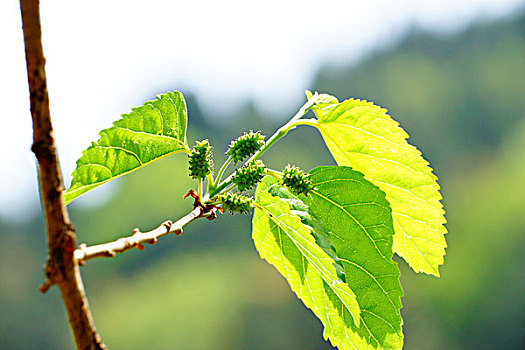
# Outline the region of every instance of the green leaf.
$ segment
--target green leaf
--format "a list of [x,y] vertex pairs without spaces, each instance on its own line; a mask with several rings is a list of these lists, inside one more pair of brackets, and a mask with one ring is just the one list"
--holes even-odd
[[418,149],[406,142],[407,134],[387,113],[385,109],[366,101],[350,99],[339,103],[323,103],[312,107],[318,118],[317,126],[330,151],[339,165],[347,165],[363,173],[365,177],[385,192],[392,208],[395,234],[394,239],[394,251],[405,259],[416,272],[423,272],[439,276],[438,266],[443,264],[446,245],[444,234],[447,232],[444,226],[445,221],[437,179]]
[[[369,347],[380,349],[401,349],[403,344],[402,319],[400,314],[402,290],[399,280],[400,272],[396,263],[392,261],[393,228],[391,210],[383,192],[364,178],[362,174],[348,167],[338,166],[336,167],[319,167],[310,172],[315,188],[304,200],[313,218],[321,222],[330,235],[330,241],[335,249],[338,261],[344,268],[345,280],[356,295],[361,311],[361,327],[350,331],[357,333],[358,337],[366,339]],[[357,349],[367,348],[354,344]]]
[[77,162],[77,167],[72,174],[73,179],[70,188],[65,192],[64,197],[66,205],[81,195],[92,189],[168,155],[187,150],[186,141],[187,112],[185,100],[181,92],[176,91],[157,96],[156,100],[147,102],[142,106],[132,109],[131,113],[122,115],[122,118],[113,123],[113,127],[101,131],[99,140],[85,150]]
[[356,300],[356,296],[346,283],[338,279],[334,265],[335,261],[321,248],[316,243],[309,227],[303,224],[297,215],[292,214],[290,207],[284,200],[269,193],[269,187],[276,183],[275,179],[267,176],[257,187],[252,237],[261,257],[276,267],[279,272],[286,278],[292,289],[303,302],[321,321],[325,327],[325,339],[329,337],[333,344],[338,346],[342,349],[351,348],[351,344],[366,344],[366,341],[350,330],[357,327],[360,323],[360,310]]
[[289,205],[291,210],[291,213],[298,216],[303,224],[309,226],[310,229],[315,239],[316,244],[321,248],[334,260],[334,265],[338,276],[344,283],[345,281],[344,269],[339,262],[334,248],[330,241],[330,234],[322,225],[322,223],[314,219],[310,214],[308,206],[303,201],[299,199],[291,192],[280,184],[276,182],[268,188],[268,192],[274,196],[278,197]]

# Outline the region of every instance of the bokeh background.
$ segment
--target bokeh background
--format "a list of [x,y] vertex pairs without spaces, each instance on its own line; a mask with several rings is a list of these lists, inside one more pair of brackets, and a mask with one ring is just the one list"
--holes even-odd
[[[215,161],[220,164],[228,142],[250,128],[270,135],[303,105],[305,89],[371,100],[389,109],[431,163],[440,179],[448,221],[447,256],[439,278],[415,274],[398,258],[402,272],[405,349],[523,349],[525,337],[525,2],[516,0],[472,1],[376,1],[361,2],[325,1],[208,2],[58,1],[42,3],[42,22],[52,116],[66,185],[81,151],[120,114],[170,89],[184,92],[189,106],[189,141],[208,137],[215,147]],[[94,318],[103,339],[114,349],[332,349],[322,338],[322,326],[292,293],[286,282],[273,268],[259,258],[250,239],[250,217],[227,215],[212,222],[194,222],[180,238],[169,237],[142,252],[132,251],[110,260],[91,260],[82,270]],[[34,159],[30,151],[31,129],[20,14],[16,0],[0,2],[0,95],[2,135],[0,142],[0,349],[68,349],[74,346],[56,287],[43,296],[38,292],[46,250]],[[80,243],[97,244],[129,234],[133,228],[151,229],[167,218],[176,219],[191,209],[191,201],[182,201],[182,195],[195,184],[187,177],[185,156],[170,157],[93,191],[69,205]],[[265,162],[276,169],[292,162],[306,169],[334,163],[317,132],[306,127],[294,130],[265,156]]]

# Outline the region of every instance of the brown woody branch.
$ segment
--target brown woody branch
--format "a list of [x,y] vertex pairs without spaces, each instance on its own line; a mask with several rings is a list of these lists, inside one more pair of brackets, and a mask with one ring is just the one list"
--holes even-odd
[[213,211],[206,212],[201,206],[196,206],[191,212],[174,223],[168,220],[155,229],[148,232],[140,232],[138,228],[134,229],[131,236],[120,238],[115,241],[103,244],[96,245],[88,247],[83,243],[74,252],[74,257],[75,261],[82,265],[87,260],[100,257],[113,257],[118,253],[122,253],[135,247],[142,250],[144,244],[155,244],[160,237],[173,233],[180,235],[184,226],[201,217],[206,217],[211,218],[215,215]]
[[41,40],[41,31],[39,11],[39,0],[20,0],[23,28],[32,120],[33,120],[33,141],[32,150],[37,158],[43,210],[45,215],[48,244],[48,259],[45,269],[46,281],[40,289],[44,292],[54,284],[58,285],[76,343],[77,349],[106,349],[94,326],[77,264],[73,258],[76,242],[76,237],[74,228],[68,217],[68,213],[63,203],[62,193],[64,188],[54,141],[52,124],[50,118],[44,58]]

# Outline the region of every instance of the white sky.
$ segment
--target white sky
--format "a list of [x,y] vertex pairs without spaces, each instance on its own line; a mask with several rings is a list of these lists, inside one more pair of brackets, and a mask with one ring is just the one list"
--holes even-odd
[[[275,114],[288,107],[302,104],[304,91],[321,63],[347,64],[355,61],[371,50],[397,42],[412,26],[421,27],[435,32],[448,33],[460,30],[475,20],[500,18],[524,7],[525,0],[426,0],[308,1],[267,0],[263,2],[226,0],[220,1],[77,1],[41,1],[43,40],[52,116],[62,168],[67,186],[81,151],[98,138],[98,132],[132,107],[142,104],[153,92],[160,93],[175,89],[195,92],[205,110],[214,113],[218,118],[226,116],[247,98],[253,98],[257,105]],[[0,168],[0,215],[20,218],[37,203],[37,187],[35,161],[30,149],[32,133],[20,13],[17,0],[0,0],[0,86],[1,126],[0,149],[2,161]]]

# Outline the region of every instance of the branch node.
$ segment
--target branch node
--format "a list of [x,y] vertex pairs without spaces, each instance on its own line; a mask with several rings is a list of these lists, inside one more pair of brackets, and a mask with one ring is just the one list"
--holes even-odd
[[206,219],[211,221],[215,219],[216,219],[217,215],[216,214],[217,208],[211,208],[209,212],[203,213],[203,215]]
[[169,232],[170,231],[173,224],[174,223],[170,220],[168,220],[164,222],[163,224],[167,229],[168,234]]
[[87,246],[85,243],[81,243],[78,248],[74,251],[74,258],[80,266],[84,266],[85,264],[84,258],[85,256],[85,251],[87,247]]
[[39,288],[40,292],[42,293],[46,293],[54,284],[54,282],[48,278],[46,277],[45,281],[43,283]]
[[45,281],[43,283],[39,288],[39,289],[42,293],[46,293],[55,283],[56,285],[57,279],[56,272],[52,265],[52,263],[50,259],[49,258],[47,262],[44,266]]
[[190,189],[183,197],[183,199],[185,199],[189,196],[190,196],[195,199],[198,199],[199,197],[196,192],[192,189]]
[[74,252],[74,259],[79,265],[83,265],[84,262],[91,259],[101,257],[113,257],[118,253],[122,253],[130,249],[136,248],[142,251],[145,244],[149,244],[153,245],[157,243],[159,238],[167,235],[173,232],[176,235],[181,235],[183,231],[182,228],[189,223],[199,218],[204,217],[208,218],[214,215],[215,209],[209,206],[207,211],[199,205],[189,213],[174,223],[170,220],[163,221],[157,228],[147,232],[140,232],[138,228],[133,229],[131,235],[126,237],[122,237],[112,242],[87,247],[85,244],[81,244]]

